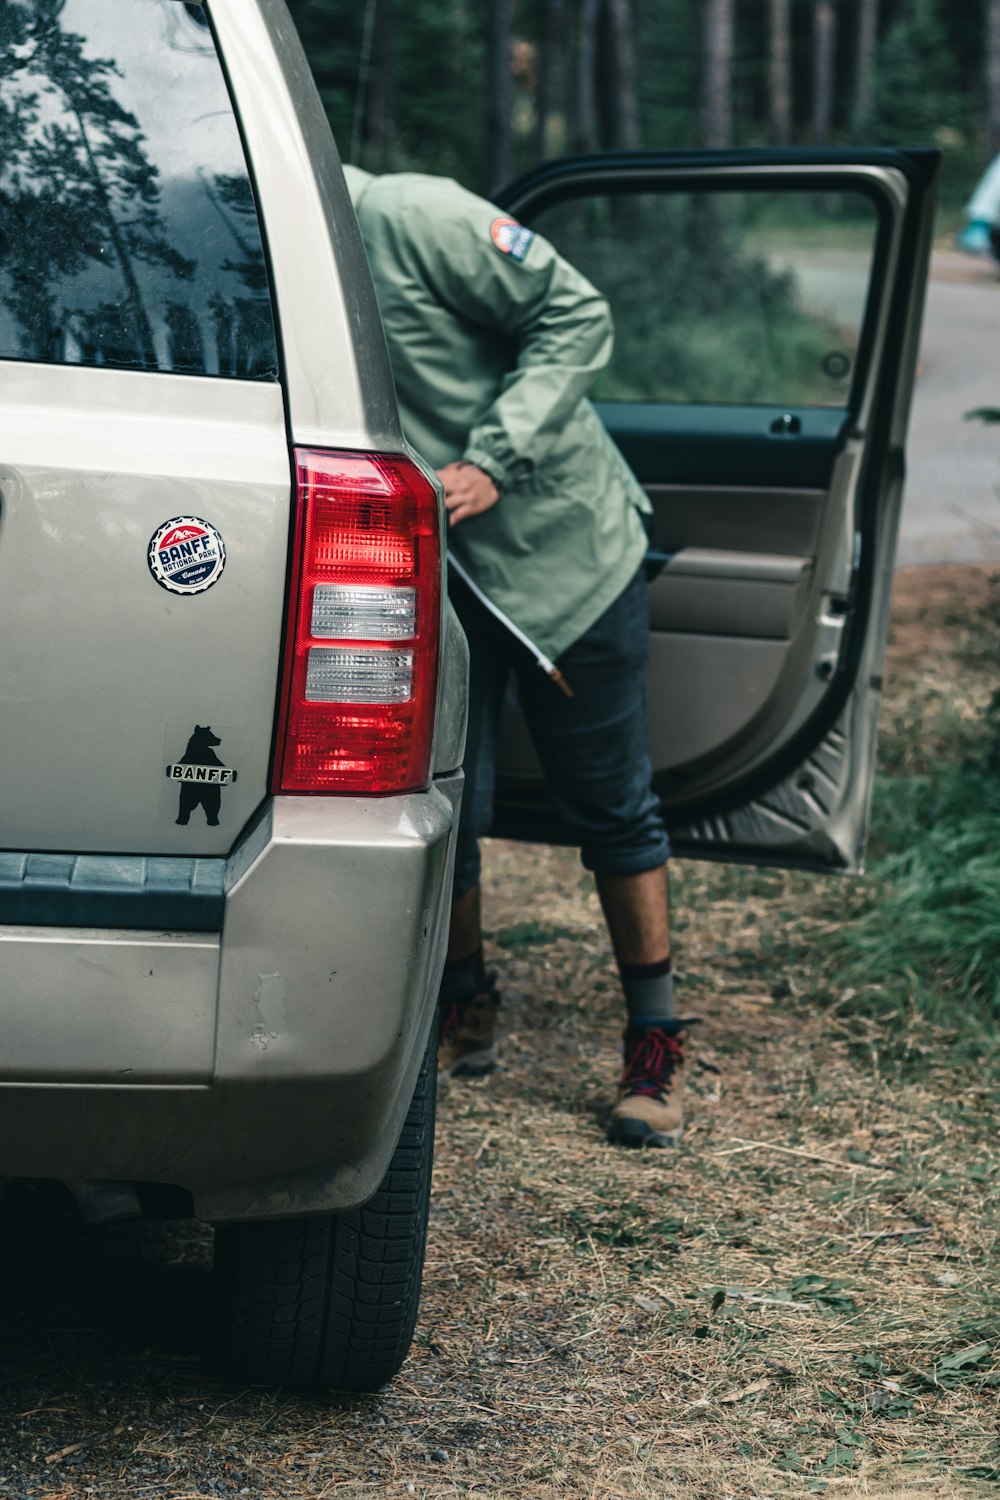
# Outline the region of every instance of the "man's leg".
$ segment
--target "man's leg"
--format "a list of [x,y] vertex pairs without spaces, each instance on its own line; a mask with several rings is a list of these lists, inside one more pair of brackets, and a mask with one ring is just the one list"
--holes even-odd
[[490,1072],[497,1066],[496,1017],[499,1003],[494,974],[486,970],[479,916],[479,884],[453,899],[448,952],[439,995],[439,1034],[438,1065],[439,1077],[477,1077]]
[[640,574],[586,634],[560,658],[559,665],[575,696],[561,699],[539,673],[518,669],[521,696],[555,806],[580,843],[584,864],[594,872],[621,976],[627,1016],[624,1044],[625,1068],[608,1132],[610,1140],[629,1145],[675,1143],[682,1129],[683,1023],[676,1018],[673,1006],[666,871],[669,848],[651,779],[645,699],[645,676],[648,642],[644,579]]
[[505,641],[497,635],[495,623],[463,585],[455,580],[450,596],[465,630],[470,647],[470,682],[467,740],[463,767],[465,782],[459,823],[449,941],[440,994],[439,1074],[450,1076],[484,1074],[496,1066],[495,1021],[498,999],[493,978],[485,969],[480,919],[479,838],[488,831],[492,818],[495,733],[508,672]]
[[596,874],[596,883],[622,982],[629,1022],[632,1027],[675,1018],[670,944],[668,883],[666,865],[633,875]]
[[654,963],[670,954],[669,905],[666,865],[661,865],[653,869],[635,874],[597,874],[596,883],[618,965],[642,966]]
[[676,1017],[670,952],[668,883],[665,866],[633,876],[597,875],[596,880],[621,978],[628,1017],[624,1040],[625,1068],[608,1127],[609,1141],[626,1146],[675,1145],[683,1131],[683,1044],[685,1024]]
[[477,883],[452,901],[447,956],[447,962],[451,964],[468,961],[482,945],[481,921],[481,886]]

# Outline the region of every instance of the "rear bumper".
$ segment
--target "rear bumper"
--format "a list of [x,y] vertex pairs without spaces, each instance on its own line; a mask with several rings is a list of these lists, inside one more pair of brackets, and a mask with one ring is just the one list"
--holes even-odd
[[4,1018],[0,1051],[0,1176],[162,1182],[190,1191],[198,1216],[219,1220],[343,1210],[369,1198],[383,1174],[402,1123],[433,1012],[446,941],[460,775],[439,779],[428,792],[386,799],[278,798],[227,864],[222,933],[0,925],[0,949]]

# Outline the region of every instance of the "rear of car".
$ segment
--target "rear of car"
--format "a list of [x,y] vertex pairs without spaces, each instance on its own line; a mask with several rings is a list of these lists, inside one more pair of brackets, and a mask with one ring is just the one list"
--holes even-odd
[[225,1356],[251,1378],[368,1388],[393,1374],[408,1346],[419,1288],[433,1128],[432,1011],[443,957],[464,717],[464,646],[443,605],[439,492],[403,442],[370,277],[323,113],[282,0],[12,0],[4,8],[0,230],[0,976],[5,1022],[0,1057],[0,1176],[74,1181],[82,1203],[193,1214],[217,1223],[220,1324]]

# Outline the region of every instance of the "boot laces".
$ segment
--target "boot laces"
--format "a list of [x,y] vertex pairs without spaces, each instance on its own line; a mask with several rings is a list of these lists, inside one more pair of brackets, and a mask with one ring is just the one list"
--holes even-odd
[[659,1028],[648,1027],[627,1058],[621,1085],[625,1094],[639,1094],[659,1100],[666,1091],[675,1069],[683,1063],[683,1045],[680,1039]]
[[470,1015],[475,1016],[476,1012],[484,1005],[495,999],[495,987],[496,975],[494,971],[489,971],[485,976],[485,988],[473,994],[453,999],[446,1009],[441,1010],[439,1029],[439,1042],[457,1039]]
[[464,1007],[459,1001],[454,1000],[446,1011],[442,1012],[439,1029],[439,1041],[457,1038],[462,1022]]

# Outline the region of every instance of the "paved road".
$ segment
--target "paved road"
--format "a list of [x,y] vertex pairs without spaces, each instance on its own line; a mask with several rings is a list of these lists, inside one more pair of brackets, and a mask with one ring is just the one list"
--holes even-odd
[[908,445],[908,475],[897,564],[966,561],[1000,561],[1000,426],[964,421],[965,412],[979,406],[1000,407],[1000,278],[992,266],[949,251],[936,256],[928,293],[919,376],[915,390]]

